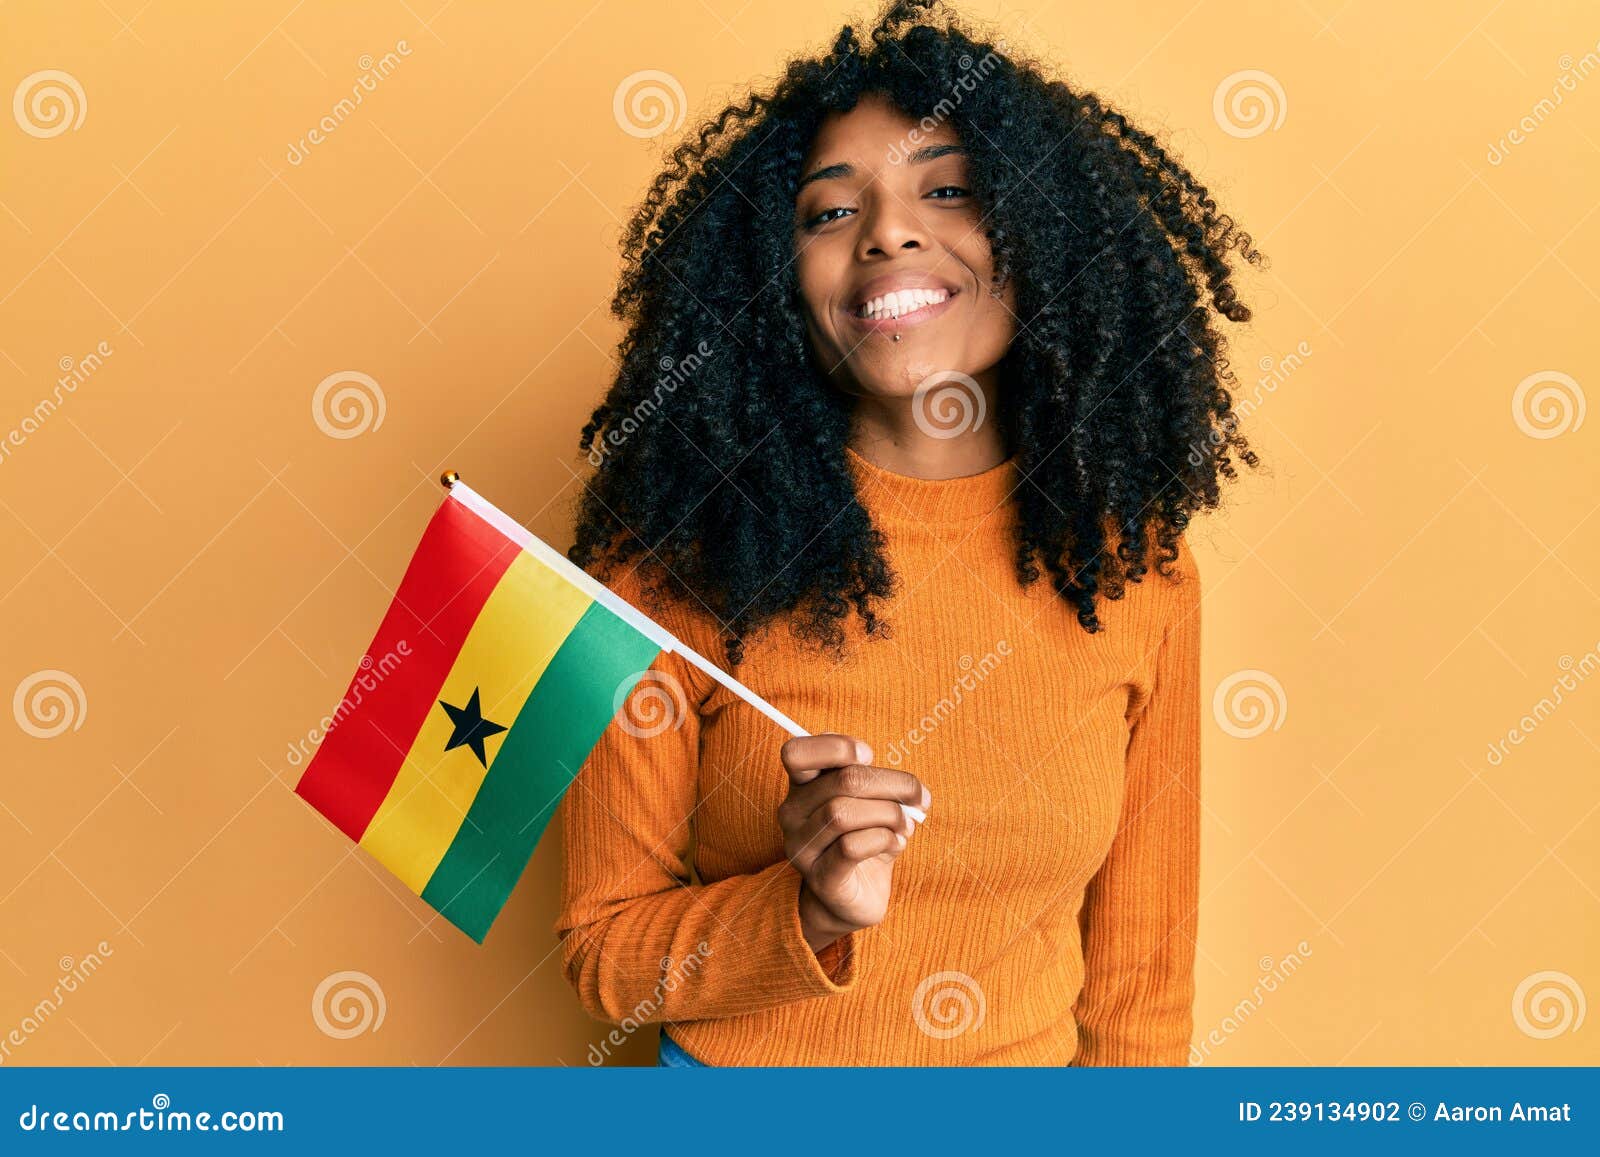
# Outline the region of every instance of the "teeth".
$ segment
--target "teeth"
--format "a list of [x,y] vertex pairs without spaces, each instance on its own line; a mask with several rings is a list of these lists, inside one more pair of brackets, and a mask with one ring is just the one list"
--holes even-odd
[[857,316],[866,319],[878,319],[899,318],[926,306],[944,301],[950,296],[947,290],[908,289],[894,292],[874,298],[857,310]]

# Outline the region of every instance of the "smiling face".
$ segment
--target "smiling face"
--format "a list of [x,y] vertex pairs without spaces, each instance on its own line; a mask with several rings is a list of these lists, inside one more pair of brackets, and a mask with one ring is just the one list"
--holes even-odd
[[868,94],[848,113],[825,119],[804,162],[795,208],[797,269],[811,347],[832,381],[847,393],[874,399],[909,398],[930,375],[956,373],[972,377],[992,398],[1000,361],[1015,334],[1014,292],[1010,284],[999,299],[992,294],[992,260],[980,210],[967,185],[968,160],[955,132],[946,122],[926,131],[878,94]]

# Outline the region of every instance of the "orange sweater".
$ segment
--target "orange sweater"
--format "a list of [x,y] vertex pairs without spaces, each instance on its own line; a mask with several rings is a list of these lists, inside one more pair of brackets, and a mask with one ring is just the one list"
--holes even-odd
[[[780,626],[749,639],[739,678],[813,732],[839,731],[868,740],[878,765],[909,770],[928,784],[934,803],[896,863],[888,918],[814,954],[803,938],[796,905],[801,877],[785,858],[776,812],[788,784],[777,753],[787,734],[678,656],[661,655],[635,696],[658,693],[668,713],[641,711],[607,730],[561,805],[566,870],[558,924],[567,976],[592,1015],[628,1028],[661,1021],[691,1054],[712,1065],[1178,1065],[1186,1062],[1191,1036],[1199,845],[1199,574],[1183,541],[1174,582],[1152,571],[1099,611],[1105,630],[1091,637],[1044,580],[1024,590],[1012,571],[1014,460],[974,476],[934,482],[889,472],[847,451],[862,502],[884,534],[901,586],[884,608],[895,637],[870,640],[851,630],[851,658],[840,666]],[[652,611],[666,628],[715,662],[724,658],[717,625],[703,608],[673,600]],[[618,571],[609,585],[646,611],[640,575]]]

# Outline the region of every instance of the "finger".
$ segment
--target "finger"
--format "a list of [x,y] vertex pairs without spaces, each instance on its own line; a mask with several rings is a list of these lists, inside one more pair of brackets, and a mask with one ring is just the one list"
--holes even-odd
[[856,864],[884,854],[898,855],[907,845],[906,836],[901,832],[879,827],[854,830],[839,837],[830,848],[843,861]]
[[[819,897],[829,902],[853,904],[861,899],[861,880],[856,871],[860,864],[878,855],[889,854],[897,855],[903,849],[897,833],[891,833],[878,829],[882,836],[870,830],[847,833],[851,844],[845,845],[843,836],[830,846],[808,878]],[[861,858],[853,858],[846,850],[847,846]]]
[[827,799],[839,795],[863,798],[892,800],[908,806],[918,821],[925,819],[925,810],[932,796],[918,778],[906,772],[856,763],[852,763],[838,769],[820,774],[811,782],[792,787],[783,807],[795,826]]
[[825,733],[812,736],[794,737],[785,742],[780,749],[780,759],[793,784],[802,784],[812,781],[824,770],[854,763],[870,763],[873,756],[870,746],[856,738],[836,733]]
[[835,796],[822,804],[787,837],[785,844],[788,857],[802,873],[806,873],[838,838],[856,830],[879,827],[910,837],[912,827],[901,806],[894,801]]

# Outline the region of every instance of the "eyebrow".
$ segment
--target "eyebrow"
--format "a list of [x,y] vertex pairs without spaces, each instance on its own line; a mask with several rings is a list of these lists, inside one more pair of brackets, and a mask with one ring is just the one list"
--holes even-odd
[[[937,144],[924,146],[907,154],[906,163],[912,164],[925,163],[950,154],[967,155],[968,150],[960,144]],[[816,170],[801,180],[796,188],[796,195],[809,184],[816,181],[851,177],[856,171],[848,162],[842,162]]]

